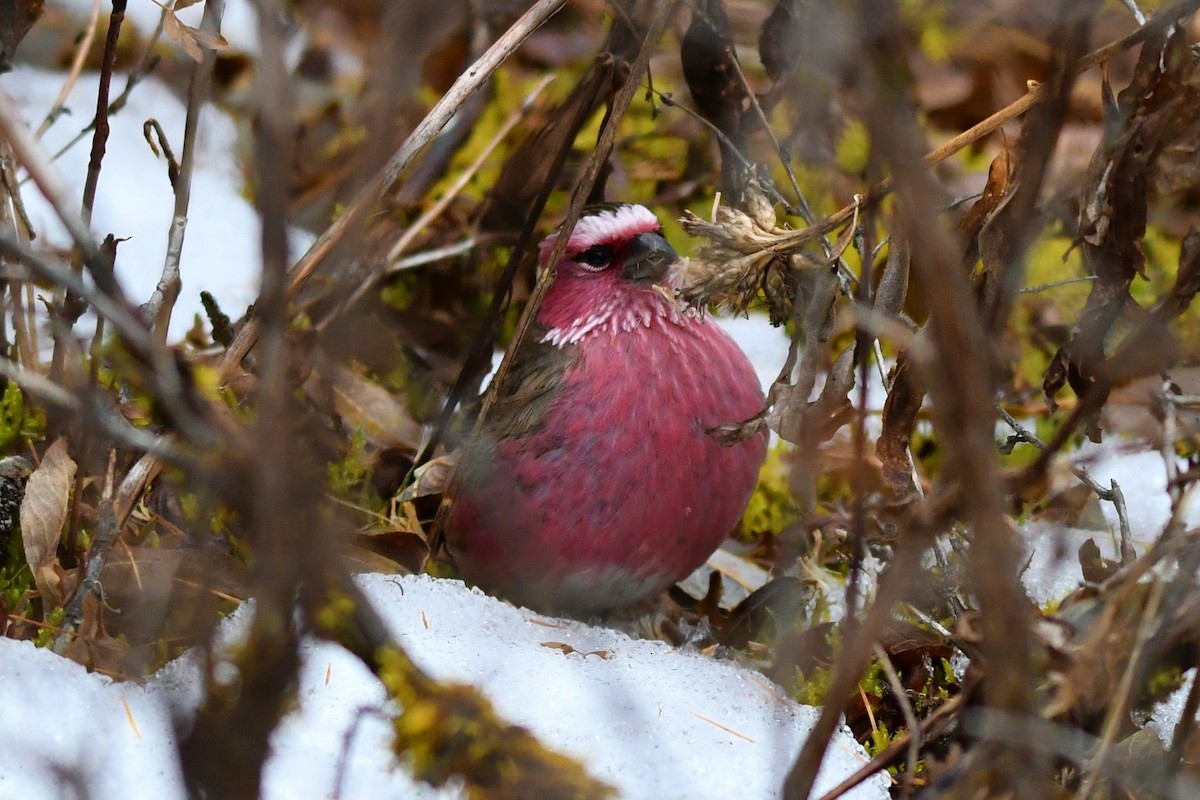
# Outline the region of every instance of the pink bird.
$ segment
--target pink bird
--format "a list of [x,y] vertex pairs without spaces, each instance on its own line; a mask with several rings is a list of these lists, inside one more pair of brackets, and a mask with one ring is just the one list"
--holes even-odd
[[[749,418],[761,410],[764,400],[754,369],[739,348],[712,320],[674,301],[669,268],[678,260],[654,214],[641,205],[607,204],[587,208],[573,231],[533,327],[515,356],[508,377],[478,441],[465,451],[459,470],[460,486],[446,520],[447,545],[464,578],[486,590],[531,607],[582,615],[628,605],[666,589],[702,564],[736,526],[754,488],[767,445],[765,433],[726,447],[705,432],[712,427]],[[558,233],[540,244],[543,269]]]

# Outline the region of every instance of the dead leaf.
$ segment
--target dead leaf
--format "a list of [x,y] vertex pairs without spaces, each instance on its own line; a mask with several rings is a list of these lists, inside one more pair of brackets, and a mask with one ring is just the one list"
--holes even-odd
[[332,376],[334,408],[353,428],[361,428],[368,441],[380,447],[397,447],[413,453],[420,444],[421,428],[399,401],[382,387],[350,369],[338,367]]
[[[1096,277],[1084,307],[1077,317],[1069,342],[1057,351],[1043,375],[1043,391],[1052,409],[1056,394],[1067,384],[1086,405],[1081,424],[1090,439],[1100,441],[1099,413],[1114,385],[1159,371],[1176,359],[1161,319],[1154,319],[1109,359],[1105,350],[1111,329],[1128,309],[1141,310],[1129,291],[1135,276],[1143,275],[1146,258],[1142,248],[1148,215],[1147,194],[1152,163],[1174,134],[1196,115],[1197,94],[1191,87],[1198,71],[1182,31],[1172,28],[1145,41],[1132,81],[1118,96],[1117,108],[1109,109],[1105,140],[1095,154],[1081,197],[1079,233],[1087,263]],[[1164,309],[1169,314],[1182,303],[1190,305],[1191,277],[1185,274],[1177,295],[1164,297]]]
[[603,660],[608,660],[610,653],[606,650],[600,650],[584,652],[578,650],[569,644],[555,641],[542,642],[542,647],[558,650],[567,655],[579,653],[582,657],[595,656]]
[[776,6],[764,21],[760,30],[759,46],[760,60],[769,78],[774,82],[778,82],[792,73],[800,61],[803,10],[797,0],[777,0]]
[[730,23],[721,0],[700,0],[692,6],[692,20],[680,44],[680,61],[684,77],[696,107],[702,117],[712,123],[725,136],[718,142],[721,155],[721,186],[724,193],[736,206],[741,207],[741,192],[745,178],[736,153],[742,149],[743,116],[748,104],[748,91],[740,76],[730,32]]
[[178,43],[189,56],[198,63],[203,60],[203,50],[222,51],[229,48],[228,41],[219,33],[199,30],[180,21],[175,12],[194,4],[197,0],[177,3],[174,10],[158,3],[164,12],[163,23],[163,32],[172,40]]
[[403,489],[396,499],[400,502],[405,503],[426,496],[443,493],[453,473],[458,457],[457,451],[451,454],[432,459],[419,467],[415,470],[412,483]]
[[68,453],[65,439],[59,438],[46,452],[41,463],[29,478],[20,510],[20,521],[26,561],[44,598],[49,599],[58,594],[52,589],[60,584],[55,569],[58,565],[56,549],[67,515],[69,497],[77,466]]

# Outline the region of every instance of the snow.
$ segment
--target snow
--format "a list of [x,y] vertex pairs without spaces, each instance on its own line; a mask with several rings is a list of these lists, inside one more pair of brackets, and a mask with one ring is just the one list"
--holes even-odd
[[[613,784],[625,798],[766,798],[776,795],[818,711],[792,702],[759,673],[653,641],[635,640],[615,631],[542,616],[503,603],[454,581],[422,576],[363,575],[358,582],[413,660],[436,678],[471,683],[488,696],[505,719],[527,727],[546,744],[583,760],[592,776]],[[113,682],[25,642],[0,641],[0,795],[34,800],[60,798],[73,780],[92,798],[184,798],[174,726],[186,727],[199,697],[199,670],[190,656],[172,662],[143,686]],[[381,686],[360,662],[338,646],[310,641],[305,643],[296,710],[277,728],[262,783],[262,797],[459,797],[457,789],[436,790],[415,783],[396,764],[390,750],[389,703]],[[818,792],[827,791],[867,761],[864,751],[843,727],[834,738],[818,781]],[[857,800],[887,798],[887,776],[878,775],[845,796]],[[226,648],[236,642],[251,616],[245,607],[224,623],[220,637]]]
[[1181,685],[1166,699],[1156,704],[1145,727],[1156,735],[1164,747],[1170,747],[1175,737],[1175,729],[1182,715],[1186,699],[1196,678],[1196,669],[1190,669],[1185,672]]
[[[1148,544],[1158,537],[1170,518],[1170,500],[1166,491],[1166,469],[1161,455],[1158,451],[1144,450],[1142,445],[1123,444],[1118,442],[1101,445],[1090,445],[1082,449],[1076,459],[1101,486],[1107,487],[1113,478],[1118,482],[1126,499],[1131,535],[1135,542]],[[1183,519],[1186,527],[1200,526],[1200,504],[1193,502],[1184,510]],[[1102,503],[1101,508],[1111,525],[1117,525],[1116,511],[1111,503]],[[1184,469],[1185,461],[1179,460],[1179,466]]]
[[58,798],[74,796],[65,789],[73,784],[83,789],[72,794],[97,798],[182,796],[178,786],[178,758],[174,748],[172,728],[164,706],[153,690],[130,683],[116,684],[29,642],[0,639],[0,744],[0,798]]
[[746,354],[754,368],[764,392],[769,391],[786,359],[789,347],[789,339],[783,327],[772,328],[768,316],[763,313],[755,313],[745,317],[714,317],[716,322],[739,346]]

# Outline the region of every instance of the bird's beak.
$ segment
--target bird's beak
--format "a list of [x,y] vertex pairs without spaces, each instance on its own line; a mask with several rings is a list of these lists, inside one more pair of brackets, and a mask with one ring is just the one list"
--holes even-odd
[[659,232],[645,232],[634,237],[628,246],[621,270],[622,276],[628,280],[638,282],[655,282],[662,278],[678,257],[676,252]]

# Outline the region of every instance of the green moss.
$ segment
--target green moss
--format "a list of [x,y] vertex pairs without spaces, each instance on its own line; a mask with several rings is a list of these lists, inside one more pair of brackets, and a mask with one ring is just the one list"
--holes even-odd
[[34,587],[33,576],[26,563],[20,531],[15,529],[5,544],[3,555],[3,563],[0,567],[0,594],[5,608],[15,613],[23,596]]
[[390,279],[387,284],[382,290],[380,296],[385,305],[399,312],[407,311],[419,299],[422,280],[417,274],[410,272],[401,272]]
[[796,668],[796,689],[793,693],[793,699],[800,704],[819,707],[823,705],[832,681],[832,670],[825,667],[818,667],[808,675]]
[[1177,665],[1170,665],[1151,674],[1147,683],[1146,691],[1148,696],[1156,700],[1164,699],[1184,684],[1184,674]]
[[0,452],[24,451],[24,442],[41,439],[45,428],[45,415],[38,409],[26,406],[22,392],[14,382],[9,381],[0,397]]
[[838,137],[835,147],[835,162],[839,169],[850,175],[860,175],[864,173],[867,167],[870,153],[870,138],[865,126],[859,120],[851,120],[843,129]]
[[58,607],[51,611],[45,621],[45,627],[40,628],[34,638],[34,642],[37,647],[42,648],[48,647],[52,645],[60,630],[65,619],[66,611],[64,607]]
[[377,652],[378,676],[401,709],[394,722],[394,746],[417,778],[438,787],[457,775],[466,783],[465,794],[470,797],[522,797],[599,798],[613,796],[613,789],[590,778],[578,762],[542,747],[527,730],[507,724],[496,715],[490,704],[471,686],[433,682],[423,675],[400,650],[388,647]]
[[784,458],[788,451],[781,443],[771,451],[759,474],[758,482],[743,515],[739,533],[742,539],[748,541],[756,540],[767,534],[778,534],[799,518],[799,507],[791,491],[789,479],[789,470]]
[[357,496],[364,484],[369,473],[365,434],[361,428],[354,431],[350,438],[348,451],[341,461],[327,464],[327,476],[330,492],[335,496],[348,499]]
[[328,633],[342,631],[353,617],[354,613],[354,600],[347,595],[335,591],[331,591],[324,606],[315,614],[315,620],[319,628],[324,632]]
[[860,681],[860,687],[866,695],[876,698],[882,698],[890,689],[884,669],[878,660],[873,659],[868,666],[867,672]]
[[872,729],[867,741],[863,742],[864,748],[872,758],[878,755],[894,742],[903,736],[905,732],[902,728],[892,733],[883,723],[879,723]]

